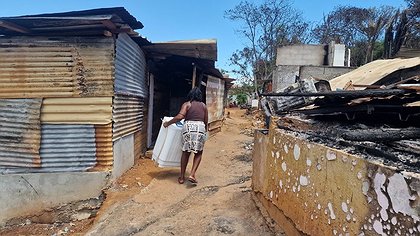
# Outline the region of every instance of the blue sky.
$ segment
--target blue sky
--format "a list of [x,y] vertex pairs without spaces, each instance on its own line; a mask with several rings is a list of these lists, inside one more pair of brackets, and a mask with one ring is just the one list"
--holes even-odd
[[[96,0],[98,1],[78,0],[63,1],[51,0],[34,1],[26,0],[14,0],[2,5],[4,6],[0,8],[0,16],[10,16],[80,10],[103,7],[122,6],[146,26],[138,32],[153,42],[187,39],[214,38],[218,39],[218,58],[217,67],[226,69],[230,68],[228,60],[233,51],[242,47],[244,42],[234,31],[236,24],[223,18],[225,10],[233,8],[240,0],[125,0]],[[322,17],[338,5],[349,5],[363,7],[386,5],[401,7],[405,6],[404,0],[291,0],[294,7],[303,13],[304,17],[311,22],[319,22]],[[255,0],[256,3],[262,0]]]

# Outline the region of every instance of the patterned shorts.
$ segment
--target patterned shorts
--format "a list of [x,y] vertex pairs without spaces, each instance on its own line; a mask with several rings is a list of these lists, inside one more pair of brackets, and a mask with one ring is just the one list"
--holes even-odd
[[204,122],[200,121],[185,121],[182,131],[182,151],[192,152],[196,153],[203,150],[204,144],[206,140],[206,133],[205,126]]

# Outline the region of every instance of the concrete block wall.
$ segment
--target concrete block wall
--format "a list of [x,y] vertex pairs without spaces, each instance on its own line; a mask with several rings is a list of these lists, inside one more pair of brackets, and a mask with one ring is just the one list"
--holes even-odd
[[326,46],[322,45],[293,45],[291,46],[286,46],[278,48],[277,53],[276,61],[276,65],[293,65],[297,66],[304,65],[325,65],[328,63],[327,58],[327,53]]
[[278,92],[294,83],[295,83],[296,77],[299,76],[299,66],[277,66],[276,70],[274,73],[272,85],[273,92]]
[[420,206],[420,174],[411,172],[400,172],[394,168],[370,161],[348,153],[316,143],[311,142],[306,139],[276,128],[272,122],[268,136],[256,131],[254,150],[253,189],[257,197],[273,219],[285,230],[286,235],[418,235],[420,231],[420,220],[419,216]]
[[336,67],[316,66],[301,66],[299,72],[299,77],[302,79],[308,79],[312,77],[314,78],[326,80],[330,80],[341,75],[349,72],[353,70],[355,68],[345,67]]

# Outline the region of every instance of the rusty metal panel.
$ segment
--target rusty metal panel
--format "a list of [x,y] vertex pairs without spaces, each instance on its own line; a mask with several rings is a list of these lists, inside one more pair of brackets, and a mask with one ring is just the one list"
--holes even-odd
[[11,37],[0,39],[0,98],[30,98],[53,97],[75,97],[98,96],[113,96],[113,83],[114,67],[113,63],[114,55],[114,39],[107,37]]
[[100,171],[109,170],[112,166],[113,162],[112,143],[112,128],[111,124],[105,125],[85,125],[51,124],[42,124],[42,131],[40,153],[40,164],[39,168],[22,167],[16,168],[12,167],[4,168],[0,168],[0,173],[19,173],[60,172]]
[[39,151],[41,140],[40,110],[41,108],[41,99],[0,99],[0,167],[39,167],[41,163],[40,158]]
[[106,125],[95,125],[96,143],[96,154],[97,164],[95,168],[92,170],[108,170],[112,167],[113,163],[113,153],[112,130],[112,124],[108,124]]
[[47,98],[43,100],[41,112],[41,122],[44,124],[109,124],[112,120],[112,97],[87,97],[85,98]]
[[206,93],[206,101],[208,110],[209,122],[210,123],[217,120],[221,120],[223,117],[223,107],[224,109],[223,102],[225,85],[225,81],[219,78],[208,76],[207,82]]
[[145,55],[141,48],[126,34],[119,34],[116,43],[115,73],[115,93],[127,95],[138,96],[143,98],[147,97],[148,91],[146,80],[146,60]]
[[116,94],[114,98],[113,107],[113,122],[114,120],[113,129],[113,139],[114,141],[122,137],[140,130],[142,127],[142,121],[144,116],[143,112],[144,106],[144,99],[137,97],[120,95]]

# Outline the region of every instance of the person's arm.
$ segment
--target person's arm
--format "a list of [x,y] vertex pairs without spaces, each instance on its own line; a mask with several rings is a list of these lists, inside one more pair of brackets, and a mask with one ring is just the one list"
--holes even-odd
[[186,114],[188,110],[188,102],[187,102],[183,104],[178,114],[173,118],[169,121],[163,123],[163,126],[166,128],[170,125],[179,121],[185,118]]
[[205,115],[204,119],[205,127],[206,131],[208,131],[208,111],[206,106],[204,106],[205,108]]

